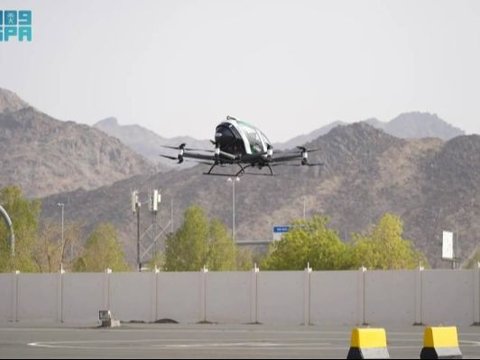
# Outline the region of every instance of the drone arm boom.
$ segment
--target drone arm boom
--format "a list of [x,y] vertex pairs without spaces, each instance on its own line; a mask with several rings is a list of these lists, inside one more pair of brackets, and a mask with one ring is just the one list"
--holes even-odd
[[205,154],[190,153],[186,152],[182,154],[184,158],[190,158],[195,159],[206,160],[215,161],[215,157],[211,155],[203,155]]
[[271,162],[274,163],[276,163],[286,161],[290,161],[303,158],[302,157],[302,154],[291,154],[293,155],[288,155],[277,157],[272,158]]

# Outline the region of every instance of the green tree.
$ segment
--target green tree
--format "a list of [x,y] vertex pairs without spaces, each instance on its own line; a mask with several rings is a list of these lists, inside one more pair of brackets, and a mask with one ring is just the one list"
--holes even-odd
[[25,272],[33,272],[38,270],[35,262],[33,258],[33,252],[35,247],[38,222],[40,211],[40,201],[36,200],[29,200],[23,196],[22,191],[18,186],[9,186],[0,190],[0,203],[9,215],[12,221],[15,237],[15,256],[11,257],[11,247],[9,241],[9,230],[2,220],[0,223],[0,272],[8,272],[18,270]]
[[303,270],[308,262],[313,270],[325,270],[342,269],[349,265],[346,263],[347,247],[340,239],[337,233],[333,230],[327,227],[328,219],[322,216],[315,216],[309,220],[298,220],[293,223],[293,228],[287,233],[283,237],[280,241],[275,242],[270,246],[269,253],[260,266],[267,270]]
[[170,234],[166,240],[165,265],[165,269],[169,271],[198,271],[206,264],[207,256],[207,241],[209,232],[208,225],[208,220],[202,209],[197,206],[192,206],[187,209],[184,214],[184,220],[182,225],[174,234]]
[[[254,259],[254,255],[251,249],[247,248],[237,248],[236,263],[236,269],[240,271],[247,271],[253,269],[255,260]],[[257,262],[260,263],[260,261]]]
[[403,230],[403,223],[399,217],[390,213],[386,213],[379,221],[379,222],[367,235],[353,234],[354,241],[350,249],[350,259],[352,268],[357,268],[361,266],[365,266],[369,269],[381,269],[385,270],[402,269],[414,269],[421,263],[425,266],[429,266],[426,258],[422,253],[414,249],[411,241],[402,238]]
[[166,241],[165,264],[165,270],[170,271],[198,271],[205,265],[209,269],[214,271],[223,270],[223,271],[236,269],[236,261],[237,253],[235,245],[228,233],[227,229],[220,221],[216,219],[209,221],[201,207],[195,205],[190,207],[185,211],[183,224],[175,233],[170,235]]
[[210,220],[209,229],[209,237],[207,240],[207,259],[206,264],[209,269],[217,271],[228,271],[235,270],[236,268],[237,249],[225,225],[217,219]]
[[101,272],[108,268],[112,269],[114,271],[128,271],[130,268],[125,259],[125,255],[117,239],[118,238],[116,230],[112,224],[108,223],[102,223],[95,228],[87,240],[83,254],[74,262],[73,270],[79,272]]
[[476,247],[471,254],[468,259],[466,259],[464,263],[461,266],[461,268],[466,269],[476,269],[480,260],[480,249],[477,247]]
[[69,222],[65,224],[64,233],[64,241],[62,242],[61,224],[56,221],[47,220],[43,222],[39,228],[36,245],[33,254],[33,258],[40,272],[55,272],[59,270],[62,264],[64,269],[71,269],[73,265],[73,259],[71,255],[71,251],[77,251],[80,243],[81,229],[81,224],[74,222]]
[[163,269],[165,266],[165,254],[159,251],[148,261],[147,266],[148,268],[153,270],[156,266],[157,269]]

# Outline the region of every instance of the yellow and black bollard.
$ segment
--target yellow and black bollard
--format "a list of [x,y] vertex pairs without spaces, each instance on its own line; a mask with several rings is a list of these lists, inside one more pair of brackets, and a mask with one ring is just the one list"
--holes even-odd
[[351,341],[351,345],[346,359],[388,359],[390,358],[387,347],[386,333],[384,328],[355,328],[352,330]]
[[457,331],[457,327],[426,327],[424,333],[424,346],[422,349],[420,356],[421,359],[460,359],[463,357],[459,347]]

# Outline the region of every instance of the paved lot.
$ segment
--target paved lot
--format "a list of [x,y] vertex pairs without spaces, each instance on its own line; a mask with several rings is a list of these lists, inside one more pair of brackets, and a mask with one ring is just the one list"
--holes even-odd
[[[162,324],[122,324],[122,328],[108,329],[51,325],[47,326],[19,324],[2,324],[0,328],[0,358],[346,358],[350,342],[351,328],[329,328],[318,326],[307,326],[224,325],[200,324],[190,325]],[[423,340],[423,327],[411,327],[392,329],[387,328],[388,347],[391,358],[419,358]],[[480,358],[480,327],[466,327],[459,329],[460,347],[465,358]]]

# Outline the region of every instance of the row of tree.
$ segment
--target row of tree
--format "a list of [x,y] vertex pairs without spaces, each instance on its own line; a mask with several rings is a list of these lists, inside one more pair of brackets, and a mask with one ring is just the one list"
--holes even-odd
[[[0,190],[0,202],[11,218],[16,239],[15,256],[11,256],[9,237],[9,230],[4,222],[0,221],[0,272],[10,272],[16,270],[24,272],[57,272],[63,265],[71,271],[103,271],[108,267],[116,271],[130,270],[122,248],[118,241],[116,229],[110,224],[99,224],[88,236],[86,242],[82,241],[83,237],[82,226],[78,223],[66,222],[63,237],[61,226],[50,221],[40,224],[40,212],[41,204],[39,200],[30,200],[24,197],[20,188],[13,186],[9,186]],[[80,254],[74,258],[73,254]]]
[[311,219],[306,221],[301,220],[294,223],[293,229],[284,235],[282,240],[273,244],[268,255],[262,263],[263,268],[270,270],[301,270],[305,268],[305,264],[309,264],[313,270],[334,270],[357,269],[363,266],[369,269],[414,269],[420,265],[428,267],[427,259],[421,252],[414,249],[412,242],[402,238],[403,226],[400,218],[392,214],[386,213],[376,225],[364,234],[353,234],[353,241],[348,244],[343,242],[336,231],[328,228],[328,218],[321,216],[315,216]]
[[[213,271],[249,270],[255,261],[264,270],[303,270],[308,263],[313,270],[329,270],[358,269],[361,265],[371,269],[412,269],[421,264],[428,266],[425,256],[414,248],[411,241],[402,238],[403,226],[400,218],[392,214],[385,214],[376,225],[364,234],[353,234],[353,241],[349,243],[343,242],[336,231],[328,227],[328,219],[323,216],[315,216],[308,220],[295,221],[291,230],[279,241],[273,243],[263,258],[255,257],[250,250],[236,247],[226,226],[217,219],[209,219],[201,207],[192,206],[185,211],[183,223],[177,231],[168,235],[164,254],[158,255],[149,262],[149,267],[157,267],[165,271],[197,271],[204,266]],[[23,272],[56,272],[62,264],[67,270],[96,272],[109,268],[115,271],[127,271],[135,269],[128,264],[115,227],[111,224],[99,224],[83,241],[82,226],[77,223],[67,223],[62,238],[60,226],[48,221],[40,224],[40,201],[26,199],[18,187],[7,187],[0,190],[0,203],[6,209],[13,221],[16,240],[15,257],[10,256],[7,227],[0,221],[0,272],[19,270]]]

